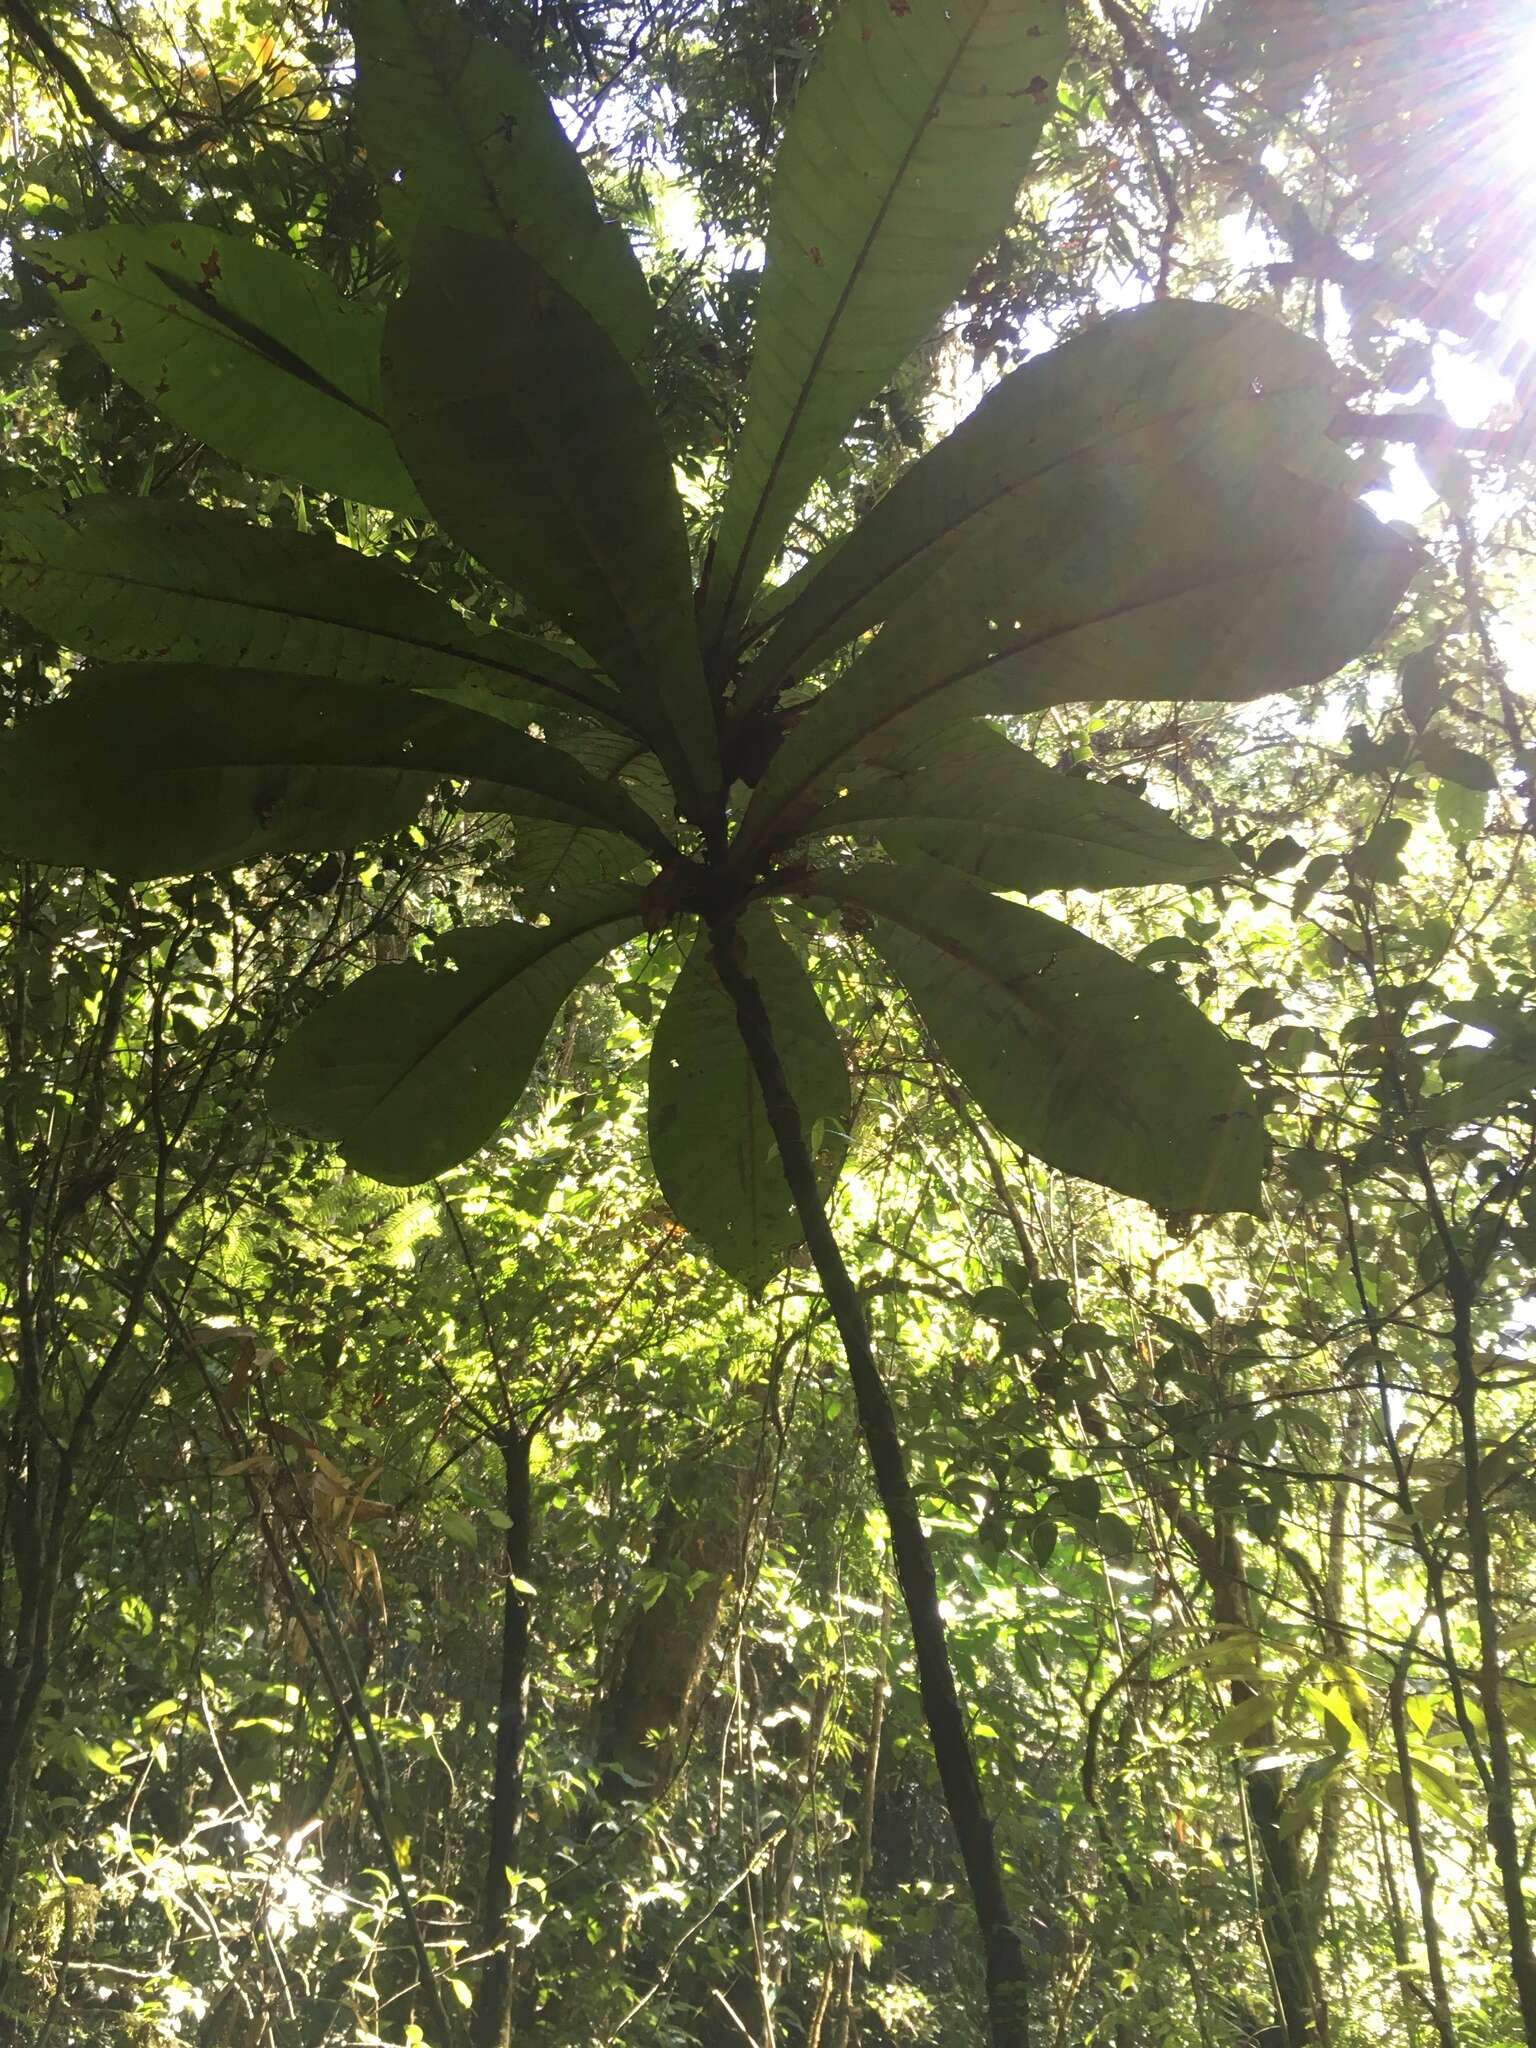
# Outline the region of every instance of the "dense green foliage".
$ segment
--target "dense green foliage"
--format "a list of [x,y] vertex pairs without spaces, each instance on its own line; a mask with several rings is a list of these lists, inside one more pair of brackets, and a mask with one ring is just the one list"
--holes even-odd
[[1190,10],[1019,0],[549,11],[404,0],[92,19],[0,0],[12,38],[0,368],[10,408],[0,526],[4,1301],[0,1412],[0,2041],[241,2044],[929,2043],[1536,2045],[1528,1870],[1536,1837],[1530,1274],[1536,1262],[1536,991],[1525,682],[1527,142],[1507,108],[1536,51],[1514,5],[1228,0]]

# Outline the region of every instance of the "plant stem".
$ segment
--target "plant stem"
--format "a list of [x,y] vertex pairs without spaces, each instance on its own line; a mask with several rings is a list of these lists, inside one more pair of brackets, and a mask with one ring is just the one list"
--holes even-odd
[[[1485,1502],[1478,1406],[1480,1384],[1474,1323],[1479,1287],[1478,1277],[1468,1263],[1440,1193],[1422,1133],[1413,1132],[1408,1145],[1445,1266],[1440,1283],[1451,1308],[1454,1369],[1453,1408],[1457,1418],[1466,1492],[1466,1532],[1478,1642],[1478,1691],[1486,1732],[1487,1829],[1506,1907],[1510,1957],[1523,2038],[1529,2048],[1536,2048],[1536,1954],[1524,1888],[1524,1862],[1515,1810],[1514,1772],[1501,1687],[1503,1683],[1499,1620],[1493,1583],[1492,1544]],[[1406,1093],[1395,1067],[1391,1071],[1400,1106],[1406,1110]]]
[[1388,1703],[1402,1799],[1402,1812],[1420,1906],[1420,1915],[1430,1987],[1432,2019],[1439,2048],[1457,2048],[1435,1910],[1435,1875],[1423,1834],[1421,1808],[1413,1772],[1404,1700],[1411,1643],[1395,1667],[1388,1691]]
[[505,2048],[513,2023],[513,1960],[507,1916],[513,1901],[509,1873],[515,1866],[522,1824],[523,1782],[531,1630],[529,1601],[524,1590],[531,1564],[532,1520],[530,1449],[532,1434],[509,1421],[499,1439],[505,1470],[504,1509],[508,1521],[504,1542],[503,1618],[493,1790],[487,1829],[486,1865],[480,1934],[487,1956],[469,2023],[472,2048]]
[[983,1942],[992,2048],[1028,2048],[1029,1975],[1022,1944],[1011,1914],[1001,1865],[949,1653],[932,1553],[918,1510],[895,1413],[875,1356],[862,1304],[829,1222],[797,1104],[783,1067],[762,994],[745,965],[735,926],[727,922],[711,928],[712,958],[722,986],[732,1002],[800,1223],[847,1358],[862,1434],[890,1531],[896,1568],[912,1631],[922,1705],[946,1806],[958,1844]]
[[[1536,2048],[1536,1962],[1524,1889],[1524,1863],[1514,1808],[1514,1774],[1502,1694],[1502,1665],[1492,1571],[1491,1541],[1483,1489],[1481,1447],[1477,1411],[1479,1383],[1472,1324],[1475,1288],[1447,1223],[1441,1233],[1449,1262],[1444,1285],[1451,1299],[1456,1376],[1454,1391],[1466,1485],[1466,1526],[1479,1646],[1479,1694],[1486,1724],[1489,1773],[1488,1829],[1506,1906],[1511,1961],[1524,2038],[1530,2048]],[[1444,1213],[1436,1210],[1437,1226]]]

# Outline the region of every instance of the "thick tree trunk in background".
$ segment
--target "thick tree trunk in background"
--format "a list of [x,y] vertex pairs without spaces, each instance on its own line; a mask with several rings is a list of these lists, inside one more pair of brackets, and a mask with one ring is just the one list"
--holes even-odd
[[[1326,1626],[1333,1653],[1344,1664],[1350,1661],[1350,1641],[1344,1621],[1348,1523],[1361,1498],[1360,1483],[1366,1409],[1364,1397],[1358,1392],[1350,1393],[1339,1472],[1333,1483],[1329,1509],[1326,1571],[1323,1582]],[[1314,1922],[1320,1931],[1325,1928],[1349,1790],[1347,1777],[1339,1772],[1327,1783],[1319,1809],[1316,1843],[1307,1879]]]
[[[1483,1455],[1478,1410],[1480,1379],[1474,1318],[1480,1288],[1477,1273],[1468,1264],[1458,1232],[1445,1208],[1422,1135],[1416,1133],[1409,1146],[1443,1261],[1442,1288],[1452,1311],[1453,1397],[1466,1490],[1466,1532],[1478,1641],[1478,1696],[1486,1727],[1486,1761],[1482,1774],[1487,1801],[1487,1828],[1506,1910],[1509,1955],[1524,2043],[1536,2048],[1536,1954],[1525,1890],[1525,1860],[1515,1810],[1514,1774],[1503,1694],[1503,1665],[1483,1471]],[[1400,1103],[1407,1105],[1400,1078],[1395,1075]]]
[[1260,1851],[1260,1893],[1266,1946],[1279,2013],[1285,2048],[1312,2048],[1327,2041],[1326,2006],[1316,1956],[1315,1928],[1308,1887],[1294,1840],[1281,1832],[1285,1801],[1274,1772],[1248,1772],[1242,1780],[1250,1819]]
[[523,1813],[523,1781],[531,1628],[528,1584],[532,1547],[531,1434],[509,1424],[500,1441],[505,1473],[504,1591],[493,1788],[488,1824],[479,1941],[489,1953],[479,1981],[470,2018],[471,2048],[506,2048],[512,2029],[514,1984],[513,1959],[507,1917],[512,1901],[509,1873],[516,1868]]
[[724,1600],[734,1578],[750,1511],[749,1476],[740,1459],[716,1452],[698,1468],[702,1484],[695,1497],[686,1497],[689,1469],[674,1475],[673,1490],[657,1514],[644,1569],[646,1581],[661,1576],[670,1582],[658,1597],[636,1598],[625,1620],[593,1723],[597,1757],[606,1768],[603,1793],[613,1801],[659,1794],[686,1744]]
[[21,1830],[25,1797],[31,1774],[32,1747],[29,1730],[7,1728],[0,1732],[0,2048],[16,2048],[23,2038],[17,2028],[23,2023],[7,2015],[6,2006],[14,1991],[16,1930],[15,1921],[16,1895],[20,1874]]
[[[1316,1953],[1316,1918],[1313,1898],[1294,1835],[1282,1833],[1285,1804],[1284,1787],[1276,1771],[1249,1771],[1242,1776],[1243,1795],[1260,1855],[1260,1898],[1264,1937],[1281,2027],[1275,2039],[1287,2048],[1315,2048],[1328,2040],[1327,2005]],[[1215,1619],[1227,1629],[1255,1629],[1242,1548],[1230,1524],[1219,1525],[1214,1537],[1196,1524],[1185,1530],[1188,1541],[1198,1527],[1202,1545],[1191,1544],[1210,1581]],[[1271,1749],[1278,1745],[1278,1732],[1270,1721],[1253,1732],[1253,1743]],[[1252,1687],[1235,1680],[1229,1688],[1234,1704],[1256,1696]],[[1180,1526],[1194,1523],[1184,1510]]]
[[948,1649],[932,1552],[918,1511],[894,1409],[878,1366],[858,1292],[842,1258],[822,1200],[812,1156],[760,991],[745,967],[733,926],[712,931],[714,965],[734,1008],[800,1223],[847,1358],[863,1437],[890,1532],[897,1574],[911,1626],[923,1708],[936,1765],[981,1933],[985,1961],[987,2005],[993,2048],[1027,2048],[1031,1977],[1011,1906]]

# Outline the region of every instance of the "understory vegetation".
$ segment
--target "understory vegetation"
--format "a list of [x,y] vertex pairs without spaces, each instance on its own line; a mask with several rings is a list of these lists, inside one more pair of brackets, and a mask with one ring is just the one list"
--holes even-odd
[[1516,0],[387,0],[5,1],[0,160],[0,676],[0,2048],[967,2048],[1536,2048],[1536,942],[1534,28]]

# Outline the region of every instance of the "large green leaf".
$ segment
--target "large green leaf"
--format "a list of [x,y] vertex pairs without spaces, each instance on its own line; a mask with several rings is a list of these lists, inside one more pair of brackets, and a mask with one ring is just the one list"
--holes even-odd
[[1153,450],[1166,462],[1198,447],[1228,462],[1250,462],[1263,449],[1328,481],[1347,481],[1351,459],[1324,432],[1336,408],[1334,365],[1320,346],[1264,316],[1202,303],[1170,300],[1127,309],[1006,375],[954,431],[910,468],[856,528],[804,576],[750,675],[750,695],[766,695],[793,675],[808,673],[837,646],[885,619],[985,521],[1004,510],[1026,530],[1030,497],[1060,502],[1064,468],[1092,461],[1097,472],[1113,450],[1126,459]]
[[[77,681],[67,696],[0,737],[0,847],[9,857],[102,869],[131,880],[242,865],[265,854],[344,847],[382,836],[411,822],[439,776],[418,771],[397,746],[341,766],[328,742],[335,704],[317,710],[308,699],[317,686],[308,678],[237,676],[216,670],[136,668],[98,671]],[[350,694],[378,703],[373,693],[355,687]]]
[[[724,1269],[755,1292],[780,1268],[786,1252],[803,1239],[756,1079],[739,1034],[734,1008],[714,972],[707,934],[696,941],[657,1024],[650,1063],[649,1136],[653,1166],[675,1216],[701,1240]],[[840,1046],[803,966],[763,905],[745,914],[738,927],[747,967],[762,995],[806,1133],[820,1136],[819,1161],[827,1184],[834,1181],[846,1149],[851,1102],[846,1064]]]
[[896,763],[858,774],[848,793],[818,819],[817,831],[873,830],[892,857],[925,854],[997,888],[1023,893],[1062,889],[1097,889],[1170,883],[1190,887],[1232,874],[1240,864],[1230,848],[1186,834],[1164,813],[1122,788],[1089,782],[1053,771],[989,727],[969,727],[927,742]]
[[557,701],[613,720],[616,700],[601,679],[527,635],[474,632],[450,607],[379,560],[309,535],[254,526],[233,512],[100,496],[72,502],[37,493],[0,505],[0,601],[71,649],[111,660],[174,659],[368,681],[455,696],[492,711]]
[[415,962],[374,968],[324,1004],[299,1027],[278,1057],[267,1090],[272,1115],[338,1141],[348,1162],[377,1179],[403,1185],[419,1184],[463,1160],[488,1140],[517,1103],[560,1006],[603,956],[640,928],[639,896],[634,889],[610,889],[567,901],[549,924],[477,928],[451,934],[436,949],[445,964],[428,968]]
[[707,621],[713,637],[725,638],[746,610],[797,509],[854,420],[959,294],[975,264],[1006,227],[1043,124],[1055,103],[1055,79],[1067,48],[1062,0],[956,0],[950,6],[847,0],[829,32],[788,124],[777,162],[744,425],[735,456],[709,578]]
[[625,834],[633,861],[638,841],[664,859],[671,849],[651,819],[615,785],[601,783],[564,754],[477,713],[402,692],[383,695],[366,685],[248,671],[139,665],[93,672],[20,727],[0,736],[0,846],[22,858],[102,868],[132,878],[219,868],[272,852],[340,847],[378,836],[408,822],[443,776],[480,777],[473,786],[477,807]]
[[[496,860],[492,878],[513,892],[524,915],[547,910],[551,901],[577,889],[630,877],[639,861],[634,834],[626,837],[610,829],[568,822],[519,818],[511,849]],[[562,752],[569,752],[600,784],[643,809],[658,835],[673,829],[670,788],[658,761],[643,744],[616,734],[593,732],[562,741]],[[478,800],[478,787],[472,784],[464,800],[471,808]]]
[[487,236],[506,236],[527,250],[605,327],[628,357],[638,355],[650,337],[652,309],[645,277],[621,225],[603,222],[579,157],[537,82],[512,52],[474,29],[470,12],[448,0],[356,0],[348,10],[358,54],[357,110],[373,167],[397,213],[401,205],[424,221]]
[[912,864],[815,875],[812,892],[873,917],[872,944],[911,998],[939,1051],[1001,1132],[1046,1163],[1166,1209],[1211,1212],[1255,1206],[1264,1151],[1263,1127],[1228,1040],[1166,979],[1138,968],[1054,919],[1004,900],[934,866]]
[[747,847],[794,837],[825,801],[849,757],[913,745],[924,731],[978,712],[1024,713],[1071,700],[1243,700],[1321,680],[1370,645],[1384,628],[1417,563],[1416,549],[1353,499],[1269,461],[1229,461],[1221,451],[1182,450],[1171,459],[1153,445],[1131,455],[1113,449],[1058,468],[1015,514],[1004,507],[918,587],[847,670],[808,707],[761,782],[743,824]]
[[115,225],[31,247],[32,259],[49,283],[59,310],[114,370],[162,415],[238,464],[380,506],[419,511],[419,501],[383,420],[378,374],[383,320],[373,310],[345,301],[319,270],[240,235],[185,222],[147,226]]
[[449,532],[586,646],[619,685],[629,719],[644,729],[681,791],[700,796],[716,787],[719,771],[715,718],[698,650],[687,539],[669,459],[656,416],[632,369],[582,306],[514,245],[434,228],[419,237],[410,286],[389,317],[386,379],[399,446],[430,509]]

